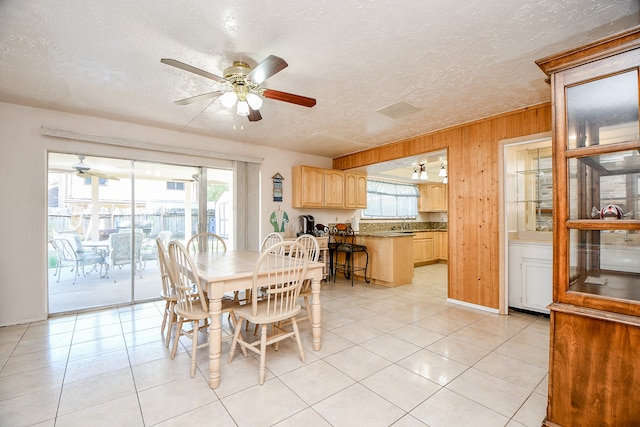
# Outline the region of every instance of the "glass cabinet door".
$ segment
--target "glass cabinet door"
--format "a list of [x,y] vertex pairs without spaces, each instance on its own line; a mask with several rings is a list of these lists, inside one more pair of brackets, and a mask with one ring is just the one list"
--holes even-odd
[[612,75],[592,81],[571,86],[566,88],[568,148],[572,149],[599,145],[599,146],[637,140],[638,136],[638,69]]
[[560,210],[555,223],[559,230],[559,249],[566,263],[561,263],[559,278],[561,283],[558,299],[562,302],[635,315],[640,315],[640,200],[640,141],[638,87],[640,55],[632,51],[621,55],[619,60],[605,66],[596,61],[564,72],[559,103],[566,106],[565,122],[560,129],[555,155],[558,175],[566,178],[559,190],[555,204]]

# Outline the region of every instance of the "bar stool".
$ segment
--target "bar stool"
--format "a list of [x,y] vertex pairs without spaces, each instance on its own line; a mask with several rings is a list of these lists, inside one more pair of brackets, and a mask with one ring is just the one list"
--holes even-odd
[[[366,274],[368,266],[369,257],[366,245],[357,245],[355,240],[356,236],[349,224],[337,224],[332,227],[331,234],[333,235],[335,248],[334,255],[330,258],[335,258],[333,268],[334,284],[337,271],[342,271],[346,279],[350,279],[353,287],[353,283],[354,273],[358,271],[363,271],[364,278],[366,283],[371,283]],[[363,253],[366,260],[364,267],[360,266],[356,266],[356,254]],[[340,253],[344,253],[344,262],[340,264]]]

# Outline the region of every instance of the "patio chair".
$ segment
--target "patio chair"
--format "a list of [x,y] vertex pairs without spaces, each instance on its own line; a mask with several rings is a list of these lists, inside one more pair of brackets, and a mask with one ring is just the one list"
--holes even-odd
[[[251,304],[241,305],[234,310],[237,317],[234,335],[228,360],[231,364],[238,343],[244,356],[247,357],[247,349],[259,354],[260,358],[259,373],[259,382],[261,386],[264,382],[266,367],[266,353],[268,345],[275,344],[290,337],[295,337],[301,361],[305,362],[304,351],[295,317],[301,310],[298,299],[302,283],[306,273],[308,261],[308,256],[304,247],[297,242],[285,241],[275,245],[272,249],[279,251],[281,247],[286,256],[278,256],[270,251],[263,252],[254,267]],[[253,342],[246,342],[241,332],[241,326],[244,319],[261,327],[260,339]],[[278,327],[279,323],[290,319],[294,331],[285,330]],[[258,301],[258,289],[266,286],[267,290],[262,300]],[[267,336],[268,325],[273,325],[271,336]]]
[[[142,263],[142,269],[146,268],[146,261],[152,261],[154,260],[159,261],[159,254],[158,247],[155,241],[151,241],[154,243],[148,243],[143,245],[140,252],[140,256]],[[160,231],[156,237],[156,239],[160,239],[165,250],[168,248],[168,243],[171,237],[171,231]]]
[[[72,245],[69,237],[59,237],[50,240],[50,242],[56,252],[57,260],[56,272],[53,274],[57,276],[56,282],[60,282],[61,270],[64,267],[71,267],[71,271],[74,272],[73,284],[75,284],[77,277],[81,275],[80,271],[82,271],[82,275],[86,276],[95,270],[100,269],[100,277],[103,277],[103,271],[105,267],[105,257],[101,253],[94,251],[85,251],[77,235],[77,242],[73,239],[77,246]],[[89,266],[93,268],[87,272],[84,268]]]
[[114,233],[109,236],[109,242],[110,252],[109,261],[114,273],[114,282],[116,281],[115,276],[115,269],[116,265],[120,270],[123,265],[130,265],[134,269],[139,265],[141,260],[140,255],[143,238],[143,234],[141,230],[136,230],[134,236],[133,249],[132,246],[132,234],[129,232],[122,232]]

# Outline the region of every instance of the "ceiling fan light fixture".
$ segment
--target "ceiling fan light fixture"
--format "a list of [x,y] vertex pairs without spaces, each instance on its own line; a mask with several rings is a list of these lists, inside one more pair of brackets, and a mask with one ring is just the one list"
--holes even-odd
[[411,176],[411,179],[414,180],[418,180],[419,177],[418,172],[418,168],[414,168],[413,172]]
[[246,96],[246,100],[250,107],[254,110],[258,110],[262,107],[263,101],[261,97],[254,93],[248,93]]
[[441,166],[441,168],[439,172],[439,176],[442,177],[446,177],[447,175],[447,171],[446,171],[444,163],[442,163]]
[[223,94],[220,98],[221,103],[227,108],[231,108],[233,107],[237,100],[237,96],[234,91],[228,91]]
[[248,116],[249,114],[249,106],[247,102],[248,101],[238,101],[236,111],[238,115],[243,116]]

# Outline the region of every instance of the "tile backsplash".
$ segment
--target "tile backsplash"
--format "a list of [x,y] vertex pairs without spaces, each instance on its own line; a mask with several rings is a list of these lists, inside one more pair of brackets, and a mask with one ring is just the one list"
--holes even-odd
[[[361,233],[368,233],[381,232],[393,230],[398,230],[402,229],[403,223],[402,221],[396,222],[368,222],[364,220],[361,220],[359,227]],[[404,224],[406,230],[413,230],[417,231],[426,230],[447,230],[447,222],[413,222],[409,221]]]

